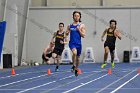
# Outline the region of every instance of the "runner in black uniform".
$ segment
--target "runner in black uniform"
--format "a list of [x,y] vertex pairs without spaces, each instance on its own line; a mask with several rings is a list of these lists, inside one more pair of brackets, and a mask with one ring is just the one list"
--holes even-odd
[[103,33],[102,37],[102,41],[104,41],[103,38],[105,35],[106,33],[107,35],[106,40],[104,44],[105,53],[104,54],[104,62],[101,66],[101,68],[104,68],[106,66],[107,56],[108,58],[108,53],[110,50],[111,60],[111,64],[113,69],[115,65],[113,61],[114,61],[114,57],[115,45],[117,36],[121,41],[121,36],[120,32],[116,27],[117,23],[116,20],[110,20],[110,27],[106,29]]
[[52,42],[50,42],[49,46],[44,49],[42,56],[43,63],[47,62],[45,63],[50,64],[49,58],[50,59],[52,57],[52,53],[54,48],[54,43]]
[[67,44],[67,38],[65,36],[64,27],[64,23],[59,23],[59,30],[58,31],[54,33],[54,35],[52,39],[52,42],[55,41],[55,45],[52,56],[53,56],[53,58],[57,60],[57,64],[55,70],[56,71],[60,70],[59,69],[60,62],[61,58],[61,55],[64,49],[64,45]]

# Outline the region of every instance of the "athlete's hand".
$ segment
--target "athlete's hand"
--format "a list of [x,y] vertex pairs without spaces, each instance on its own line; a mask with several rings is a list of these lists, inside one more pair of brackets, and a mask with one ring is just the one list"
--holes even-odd
[[48,59],[49,59],[48,55],[47,57],[45,53],[45,58]]
[[65,33],[67,37],[68,36],[70,32],[70,26],[71,25],[67,26],[67,29]]
[[51,64],[51,61],[49,60],[48,59],[47,64]]
[[77,30],[80,31],[81,31],[81,27],[79,26],[77,26]]
[[115,33],[115,37],[118,37],[121,41],[121,32],[117,31],[115,31],[114,35]]
[[67,37],[69,35],[70,31],[66,31],[65,35],[66,34]]
[[101,39],[102,43],[104,40],[102,37]]
[[54,39],[52,39],[49,45],[55,45],[55,43]]
[[62,44],[64,44],[64,42],[62,41],[59,42]]

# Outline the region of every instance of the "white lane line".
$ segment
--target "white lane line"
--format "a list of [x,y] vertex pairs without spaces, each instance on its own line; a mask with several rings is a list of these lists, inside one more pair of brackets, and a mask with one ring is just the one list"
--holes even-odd
[[[37,79],[33,79],[29,81],[27,81],[24,83],[25,82],[18,84],[14,85],[10,87],[7,88],[9,88],[21,85],[27,84],[28,83],[37,81],[43,79],[41,78],[42,79],[39,78]],[[58,74],[59,73],[61,72],[55,72],[55,73],[50,74],[53,76],[57,76]],[[66,73],[67,72],[62,72],[64,73],[60,73],[62,74]],[[45,77],[46,79],[50,77]],[[52,74],[53,74],[54,75],[52,75]],[[46,76],[47,76],[47,75],[46,74]],[[22,90],[23,90],[23,89],[22,88]]]
[[[60,85],[56,87],[46,90],[48,91],[39,92],[42,93],[47,93],[51,91],[56,90],[61,87],[71,84],[80,80],[83,79],[87,78],[93,75],[94,74],[96,73],[92,73],[92,74],[87,75],[78,79],[75,80],[62,85]],[[104,70],[99,71],[102,72]],[[93,70],[92,72],[94,72]]]
[[[25,84],[26,83],[20,83],[22,84],[18,84],[11,87],[13,87]],[[85,73],[91,73],[96,72],[94,71],[92,72],[82,72]],[[34,82],[38,80],[30,80],[32,81],[28,81],[30,82],[34,81]],[[67,72],[72,72],[70,71],[64,71]],[[54,74],[56,75],[52,75],[55,76],[59,74]],[[57,71],[56,73],[58,73]],[[25,82],[27,83],[29,82]],[[9,88],[11,88],[10,86]],[[99,71],[98,70],[98,72],[99,72]],[[63,71],[63,73],[64,73],[64,72]],[[63,77],[63,79],[64,79],[64,78]],[[60,80],[61,80],[61,79],[60,78]]]
[[139,74],[136,74],[135,76],[130,79],[120,86],[111,92],[109,93],[114,93],[120,89],[128,83],[137,77]]
[[130,74],[134,72],[136,70],[134,70],[128,73],[124,76],[120,78],[117,80],[116,80],[110,84],[96,92],[94,93],[99,93],[103,91],[114,84],[126,77]]
[[[2,87],[14,84],[26,81],[38,78],[45,76],[47,76],[46,73],[45,75],[41,75],[36,77],[28,78],[26,79],[13,82],[2,85],[0,85],[0,87]],[[51,74],[57,74],[58,72],[54,73]],[[65,72],[69,72],[71,71],[67,71]],[[83,72],[86,73],[88,72]],[[98,72],[100,72],[99,70]],[[90,73],[92,73],[91,71]]]
[[[140,88],[120,88],[123,90],[140,90]],[[82,90],[96,90],[101,88],[85,88],[83,89],[79,89]],[[0,92],[2,90],[6,90],[4,91],[9,90],[16,90],[20,91],[24,89],[0,89]],[[33,89],[38,91],[39,90],[39,91],[48,90],[44,88],[44,89]],[[63,90],[63,91],[67,89],[68,91],[68,88],[64,88],[66,89],[56,89],[59,90]],[[117,88],[106,88],[110,90],[116,89]]]
[[16,92],[17,93],[21,93],[26,92],[30,90],[32,90],[36,88],[42,87],[48,85],[52,83],[55,83],[57,81],[51,81],[53,82],[49,82],[42,85],[30,88],[26,89],[22,91]]
[[[0,86],[1,87],[2,87],[14,84],[27,81],[30,80],[42,77],[47,76],[47,74],[43,74],[45,75],[35,76],[37,77],[28,78],[21,80],[9,83],[1,85]],[[54,74],[56,73],[51,73],[51,75]]]
[[[3,79],[13,77],[21,75],[31,74],[34,73],[32,74],[37,73],[39,73],[43,71],[38,72],[40,71],[36,72],[31,72],[23,73],[12,75],[1,77],[0,79]],[[45,72],[45,71],[44,70],[44,72]]]
[[[36,89],[37,88],[45,86],[53,83],[57,82],[57,81],[54,81],[50,82],[37,86],[30,88],[26,89],[22,91],[17,92],[17,93],[21,93],[25,92]],[[61,79],[57,80],[59,81],[62,80],[66,79],[67,78],[73,77],[75,75],[70,75],[72,76],[65,77]]]
[[[1,79],[3,79],[13,77],[21,75],[32,74],[44,72],[48,72],[46,71],[39,71],[35,72],[31,72],[23,73],[12,75],[1,77],[0,78]],[[54,72],[57,73],[59,72]],[[68,71],[67,70],[67,72],[68,72]],[[70,72],[70,71],[69,70],[69,72]]]
[[[32,74],[43,72],[47,72],[45,71],[38,71],[36,72],[30,72],[17,74],[13,76],[14,75],[5,76],[0,78],[1,79],[9,78],[12,77],[21,75]],[[98,72],[102,70],[101,69],[98,69],[94,70],[94,72]],[[131,71],[131,69],[121,69],[127,71],[125,70],[130,71]],[[88,72],[83,72],[86,73],[92,73],[90,71]],[[72,72],[70,71],[63,71],[66,72]],[[107,69],[106,69],[102,71],[107,71]],[[118,70],[113,70],[116,71]],[[122,72],[123,72],[123,71],[122,70]],[[56,71],[56,73],[57,73],[57,72]]]
[[40,75],[40,76],[29,78],[17,81],[9,83],[2,85],[0,85],[0,87],[2,87],[10,85],[17,83],[23,82],[24,81],[31,80],[37,78],[39,78],[47,75]]
[[106,74],[102,76],[98,78],[97,78],[85,83],[83,83],[80,85],[71,89],[67,91],[61,92],[64,93],[68,93],[77,89],[91,83],[100,79],[108,75],[109,74]]
[[[58,81],[51,81],[53,82],[49,82],[39,86],[34,87],[27,89],[26,89],[22,91],[17,92],[17,93],[21,93],[31,90],[44,86],[45,86],[52,83],[56,82]],[[59,81],[73,76],[75,75],[72,75],[58,80]],[[101,72],[101,71],[100,70],[100,72]]]
[[[53,82],[49,82],[42,85],[37,86],[27,89],[26,89],[22,91],[16,92],[17,93],[21,93],[25,92],[36,89],[37,88],[45,86],[56,82],[58,81],[51,81]],[[57,80],[59,81],[63,80],[67,78],[73,77],[75,75],[70,75],[72,76],[65,77],[61,79]],[[101,71],[100,70],[100,72],[101,72]],[[80,79],[79,78],[79,80],[80,80]],[[78,81],[78,80],[77,79],[77,81]],[[71,82],[70,81],[70,83],[71,83]]]

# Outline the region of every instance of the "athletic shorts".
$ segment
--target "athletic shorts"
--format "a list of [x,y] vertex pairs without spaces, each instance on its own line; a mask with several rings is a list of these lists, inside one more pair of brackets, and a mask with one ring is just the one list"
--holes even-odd
[[82,49],[82,45],[81,44],[77,44],[69,43],[69,47],[72,51],[73,48],[76,48],[77,52],[77,56],[80,56],[81,54]]
[[110,53],[114,53],[115,47],[115,45],[111,43],[105,42],[104,44],[104,48],[107,47],[109,47]]
[[[48,59],[46,59],[43,53],[42,55],[42,59],[46,61],[50,60]],[[50,53],[48,54],[45,55],[49,58],[52,57],[52,53]]]
[[61,56],[64,49],[62,49],[54,48],[53,53],[57,54],[57,55]]

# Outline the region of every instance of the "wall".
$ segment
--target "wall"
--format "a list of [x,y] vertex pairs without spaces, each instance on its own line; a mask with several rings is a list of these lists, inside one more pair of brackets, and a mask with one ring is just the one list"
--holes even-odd
[[117,1],[111,0],[104,0],[105,2],[105,6],[139,6],[140,4],[140,0],[115,0]]
[[5,1],[1,0],[0,1],[0,21],[3,21],[4,13],[5,6],[1,4],[5,4]]
[[58,0],[60,1],[56,0],[47,0],[47,2],[48,4],[46,5],[51,6],[75,6],[77,4],[81,6],[99,6],[100,4],[100,0]]
[[[138,28],[140,24],[140,23],[136,21],[140,19],[137,17],[139,16],[135,17],[135,13],[138,15],[140,15],[140,11],[138,7],[138,9],[132,8],[134,9],[126,8],[103,8],[105,9],[99,8],[88,8],[80,10],[82,13],[82,21],[86,26],[86,30],[87,30],[86,34],[86,38],[83,39],[83,48],[82,55],[81,59],[83,59],[84,52],[86,47],[92,47],[94,52],[96,62],[102,62],[103,60],[103,52],[104,54],[103,47],[103,42],[101,42],[101,37],[102,33],[107,26],[109,24],[105,23],[107,22],[111,19],[116,19],[118,22],[118,27],[124,32],[131,34],[137,38],[140,33],[139,32],[137,29]],[[58,28],[58,23],[60,22],[64,22],[65,24],[65,28],[70,23],[72,23],[72,12],[76,9],[72,8],[64,8],[66,9],[60,8],[30,8],[29,17],[33,19],[37,22],[50,29],[51,32],[53,32],[57,30]],[[43,50],[49,43],[51,37],[52,37],[50,33],[36,25],[32,22],[28,21],[28,23],[26,35],[27,36],[26,41],[26,50],[27,61],[34,60],[41,62],[41,55]],[[124,36],[123,36],[121,41],[117,40],[116,46],[117,44],[117,50],[119,58],[122,62],[123,58],[123,51],[125,50],[129,50],[134,46],[140,46],[140,40],[138,39],[137,42],[132,41],[128,38]],[[98,32],[97,33],[95,36],[94,32]]]
[[75,1],[78,5],[83,6],[98,6],[102,5],[102,2],[104,6],[139,6],[140,4],[140,0],[31,0],[32,2],[32,4],[30,5],[35,6],[45,6],[45,4],[46,2],[48,6],[70,6],[75,5]]
[[[4,44],[4,48],[6,48],[6,51],[5,49],[4,53],[8,53],[12,54],[12,60],[13,64],[12,62],[13,67],[19,65],[20,65],[22,54],[22,51],[24,39],[24,35],[26,23],[26,19],[28,7],[28,1],[30,0],[21,0],[23,1],[15,0],[7,0],[7,4],[6,11],[5,19],[7,22],[7,26],[5,35]],[[17,54],[19,55],[15,55],[15,44],[16,44],[15,39],[15,33],[17,33],[18,38],[17,42],[18,41],[18,52]],[[15,60],[14,57],[16,56],[18,59],[18,64],[15,64]],[[17,21],[15,21],[16,16],[15,18],[15,16],[17,15]],[[16,12],[15,5],[17,8],[17,14]],[[16,28],[17,26],[17,30]]]

